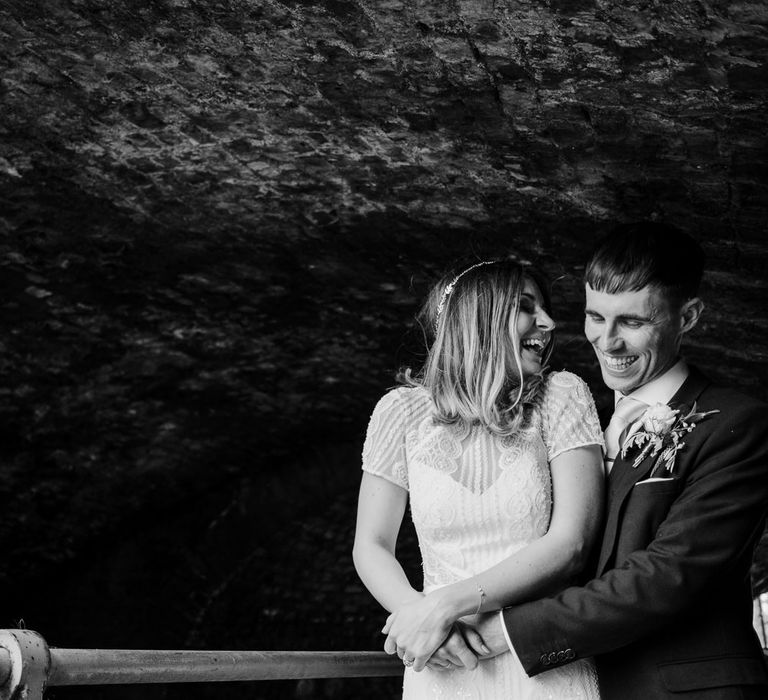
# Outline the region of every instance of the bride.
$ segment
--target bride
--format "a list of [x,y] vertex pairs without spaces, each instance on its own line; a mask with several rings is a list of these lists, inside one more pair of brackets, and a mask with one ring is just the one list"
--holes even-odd
[[[592,661],[578,661],[529,678],[512,652],[476,663],[476,657],[490,654],[472,625],[472,615],[539,597],[561,589],[580,573],[600,525],[602,499],[602,437],[591,395],[583,381],[569,372],[544,372],[552,349],[554,327],[545,290],[536,271],[510,259],[479,263],[437,284],[422,311],[434,335],[424,369],[415,377],[407,370],[402,385],[386,394],[372,412],[363,452],[363,469],[353,556],[358,574],[371,593],[391,613],[383,631],[389,634],[385,650],[398,653],[405,665],[404,699],[470,698],[517,700],[544,698],[597,700],[599,695]],[[409,498],[423,562],[423,591],[412,588],[394,554],[397,537]],[[415,659],[404,656],[404,649],[416,650]]]

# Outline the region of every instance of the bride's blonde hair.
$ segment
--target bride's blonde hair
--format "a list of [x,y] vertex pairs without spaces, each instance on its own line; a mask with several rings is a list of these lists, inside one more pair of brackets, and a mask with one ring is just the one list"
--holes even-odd
[[541,275],[529,266],[509,259],[478,263],[457,274],[446,275],[432,290],[419,316],[428,344],[428,355],[422,370],[414,376],[410,369],[400,374],[402,382],[411,386],[421,386],[429,391],[434,405],[434,420],[443,424],[480,425],[496,435],[507,437],[526,425],[543,392],[545,365],[550,356],[554,339],[552,335],[542,355],[542,371],[528,378],[523,376],[517,325],[521,296],[527,277],[537,285],[544,301],[544,309],[550,314],[549,296]]

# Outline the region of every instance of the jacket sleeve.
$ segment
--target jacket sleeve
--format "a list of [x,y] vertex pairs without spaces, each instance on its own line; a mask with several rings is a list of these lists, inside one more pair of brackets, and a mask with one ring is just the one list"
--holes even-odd
[[705,438],[692,461],[682,489],[647,547],[631,554],[615,568],[583,586],[568,588],[556,596],[508,608],[503,611],[504,622],[513,645],[527,673],[533,675],[576,658],[609,652],[637,640],[669,623],[671,618],[687,609],[699,594],[734,572],[734,563],[747,561],[739,571],[743,572],[751,558],[753,548],[763,529],[768,498],[768,424],[765,407],[724,414],[718,428]]

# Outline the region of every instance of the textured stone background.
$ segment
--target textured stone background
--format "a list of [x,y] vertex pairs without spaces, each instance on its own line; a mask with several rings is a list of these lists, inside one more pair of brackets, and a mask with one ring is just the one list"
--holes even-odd
[[[375,648],[380,614],[356,581],[349,558],[359,446],[367,415],[399,364],[413,359],[419,334],[404,332],[431,280],[450,263],[513,251],[542,263],[553,279],[561,342],[554,364],[582,373],[604,401],[589,349],[581,338],[580,267],[594,238],[613,221],[656,217],[684,226],[701,240],[710,256],[706,318],[689,342],[689,354],[708,372],[766,400],[768,391],[766,91],[768,75],[768,7],[762,2],[547,0],[450,1],[346,0],[39,0],[1,0],[0,11],[0,280],[0,437],[4,462],[0,471],[3,627],[23,621],[60,646],[300,648]],[[325,684],[146,690],[157,697],[219,697],[356,696],[359,685]],[[122,697],[119,690],[93,691],[89,697]],[[397,692],[382,682],[382,698]]]

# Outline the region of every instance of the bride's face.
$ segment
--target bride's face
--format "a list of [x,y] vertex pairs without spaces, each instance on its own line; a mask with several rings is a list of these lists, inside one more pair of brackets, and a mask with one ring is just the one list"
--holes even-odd
[[521,295],[520,308],[514,328],[510,328],[510,333],[513,341],[518,343],[522,363],[523,375],[530,376],[540,371],[542,366],[542,358],[551,339],[551,334],[555,327],[555,323],[544,308],[544,301],[540,289],[532,279],[526,278]]

